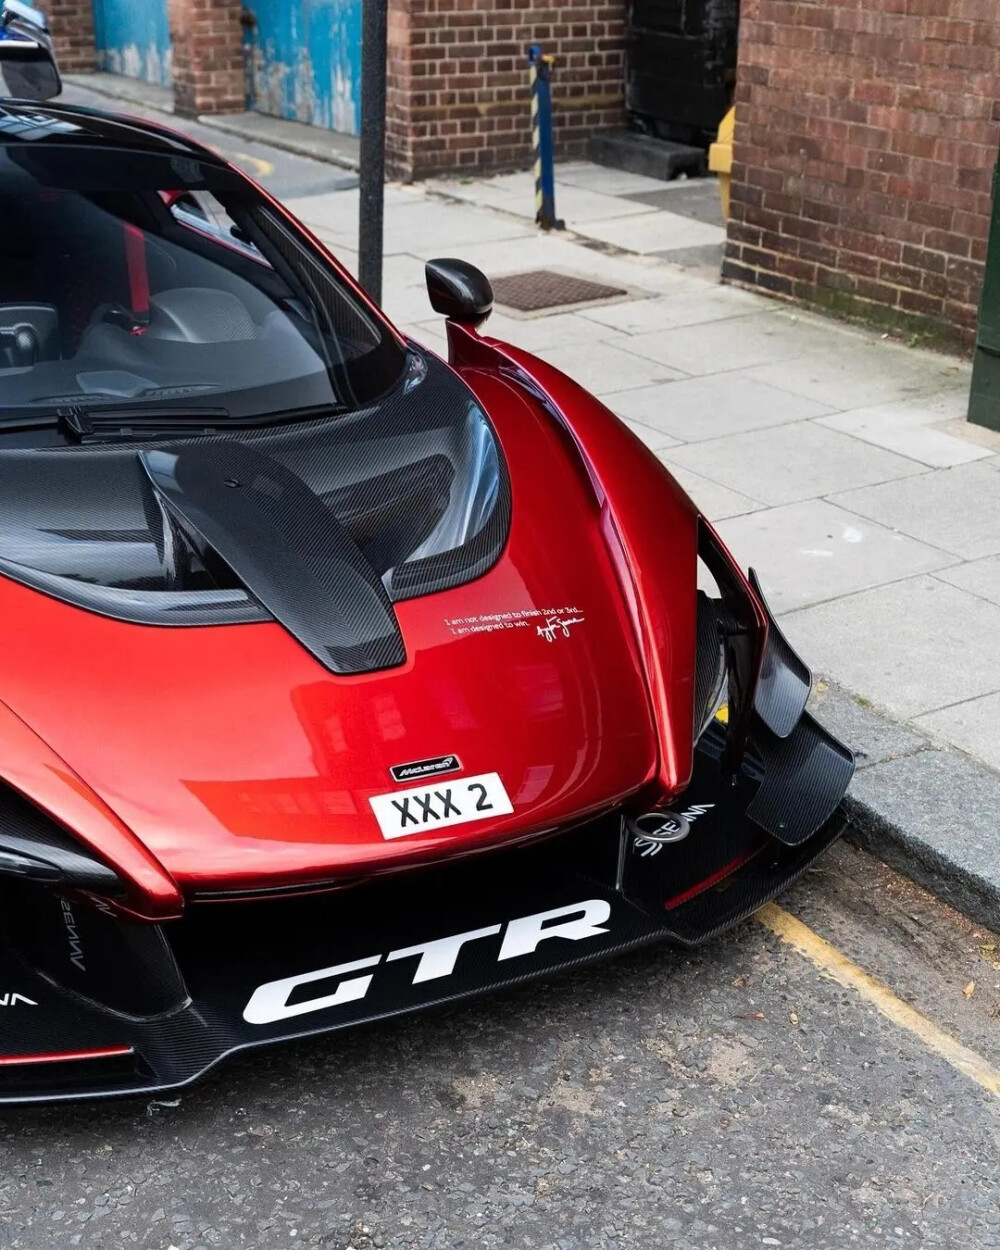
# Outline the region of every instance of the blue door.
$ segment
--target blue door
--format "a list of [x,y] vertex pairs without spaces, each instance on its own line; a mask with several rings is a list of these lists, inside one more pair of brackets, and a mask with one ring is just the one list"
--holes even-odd
[[166,0],[94,0],[95,37],[99,69],[168,87],[171,82],[171,47]]
[[359,133],[360,104],[362,0],[247,0],[256,23],[252,30],[253,50],[250,91],[253,107],[261,112],[355,135]]

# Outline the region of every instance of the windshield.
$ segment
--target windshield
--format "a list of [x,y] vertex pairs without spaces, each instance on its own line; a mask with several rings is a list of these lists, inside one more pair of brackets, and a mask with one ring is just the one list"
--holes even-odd
[[347,409],[367,403],[389,388],[402,373],[406,350],[247,181],[222,166],[178,154],[103,149],[79,144],[22,142],[0,143],[0,425],[50,412],[129,408],[207,411],[224,419],[248,419],[305,409]]

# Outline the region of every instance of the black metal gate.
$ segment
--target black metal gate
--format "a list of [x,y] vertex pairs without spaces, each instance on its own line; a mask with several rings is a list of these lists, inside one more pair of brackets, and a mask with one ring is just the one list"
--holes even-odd
[[736,67],[739,0],[630,0],[626,21],[626,105],[632,116],[650,132],[662,138],[697,143],[713,140],[719,123],[731,105]]

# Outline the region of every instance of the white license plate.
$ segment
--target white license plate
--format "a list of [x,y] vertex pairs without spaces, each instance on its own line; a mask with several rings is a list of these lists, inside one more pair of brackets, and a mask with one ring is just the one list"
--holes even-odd
[[439,781],[433,784],[372,796],[369,800],[383,837],[391,839],[422,833],[439,828],[483,820],[512,813],[513,808],[498,773],[488,773],[470,777]]

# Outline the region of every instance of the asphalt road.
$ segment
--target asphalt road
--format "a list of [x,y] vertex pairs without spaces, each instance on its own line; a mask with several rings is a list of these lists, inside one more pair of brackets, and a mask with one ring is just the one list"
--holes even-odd
[[[0,1244],[13,1250],[85,1247],[212,1247],[435,1248],[544,1247],[561,1250],[626,1247],[731,1250],[770,1245],[815,1250],[862,1246],[989,1250],[1000,1245],[1000,1101],[752,921],[693,955],[663,948],[486,1001],[233,1061],[178,1099],[6,1111],[0,1119]],[[856,850],[839,848],[784,901],[788,908],[934,1021],[994,1063],[1000,1062],[1000,982],[990,938]]]

